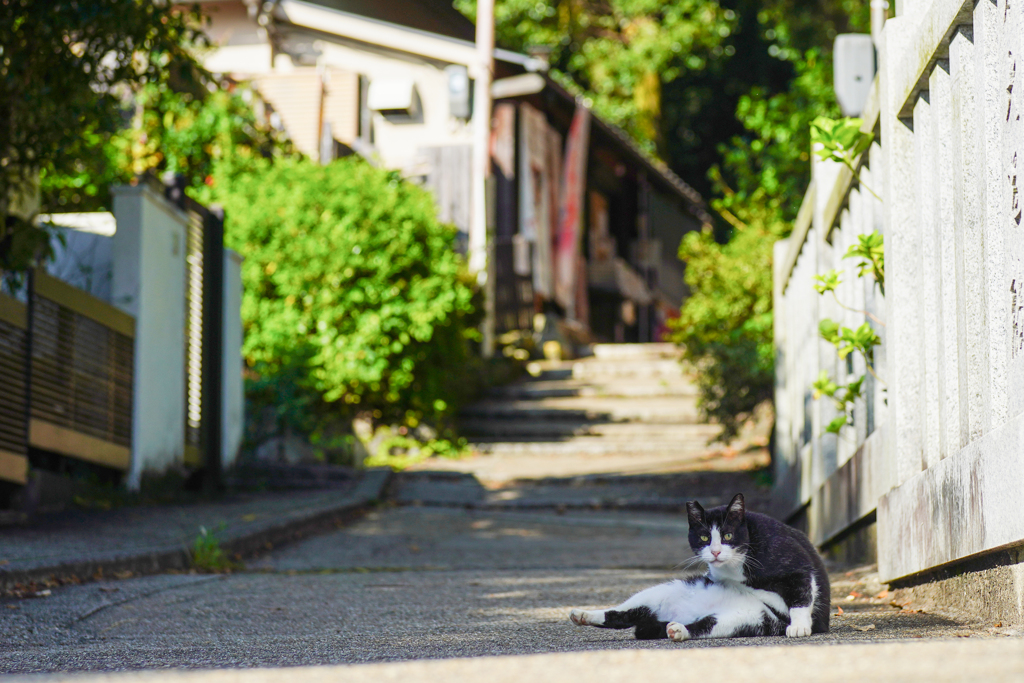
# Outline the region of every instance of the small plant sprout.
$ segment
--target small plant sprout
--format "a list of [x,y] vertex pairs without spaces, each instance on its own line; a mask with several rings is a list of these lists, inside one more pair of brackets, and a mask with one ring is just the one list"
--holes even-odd
[[[237,563],[231,561],[221,547],[220,542],[215,533],[204,526],[199,526],[199,535],[194,540],[190,553],[193,567],[201,571],[216,572],[229,571],[238,567]],[[217,530],[221,529],[225,526],[221,524]]]
[[823,160],[829,160],[844,164],[851,170],[862,186],[880,201],[881,197],[865,183],[860,181],[856,162],[870,146],[874,139],[873,133],[862,131],[863,119],[856,118],[831,119],[827,117],[818,117],[810,124],[812,145],[817,148],[814,153]]

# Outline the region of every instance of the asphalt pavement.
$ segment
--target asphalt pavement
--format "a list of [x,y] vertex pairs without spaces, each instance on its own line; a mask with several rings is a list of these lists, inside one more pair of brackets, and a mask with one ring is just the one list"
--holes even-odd
[[5,601],[0,607],[0,671],[7,673],[83,672],[176,668],[232,668],[349,665],[358,663],[575,652],[607,656],[610,649],[680,654],[689,650],[750,648],[801,651],[818,646],[969,639],[998,649],[1007,640],[1024,652],[1024,643],[1011,627],[961,622],[891,606],[870,567],[833,573],[834,616],[832,632],[803,639],[768,638],[690,641],[682,644],[634,640],[630,632],[575,627],[567,619],[570,608],[611,606],[637,590],[680,574],[679,565],[687,559],[685,518],[679,514],[613,512],[501,511],[419,506],[390,506],[375,510],[345,529],[280,548],[249,562],[245,571],[229,574],[171,574],[56,588],[47,597]]
[[[532,383],[512,387],[469,412],[480,453],[457,461],[430,461],[389,481],[386,499],[346,525],[246,556],[244,569],[222,574],[176,572],[59,586],[0,598],[0,674],[45,674],[30,680],[109,681],[150,680],[165,683],[251,683],[282,680],[410,683],[446,681],[545,682],[571,678],[781,681],[1024,681],[1024,639],[1019,625],[986,623],[919,611],[911,604],[895,604],[873,567],[832,567],[832,631],[802,639],[768,638],[636,642],[630,632],[577,627],[567,619],[570,609],[613,606],[638,590],[689,571],[684,500],[696,498],[710,506],[743,491],[752,509],[761,509],[770,499],[762,469],[767,464],[766,431],[756,420],[743,439],[726,447],[707,445],[708,425],[696,424],[693,392],[665,349],[623,349],[611,349],[629,362],[609,363],[598,354],[590,362],[545,366]],[[239,534],[259,532],[241,524],[270,523],[276,515],[270,510],[233,510]],[[107,529],[94,551],[117,552],[117,529]],[[36,551],[9,538],[10,554],[30,563]],[[198,522],[194,512],[170,514],[168,525],[188,527]],[[292,496],[288,514],[304,519],[304,505]],[[73,548],[90,548],[88,535],[72,534]],[[45,537],[28,535],[24,543],[46,545]],[[158,510],[146,512],[151,523],[161,520]],[[319,493],[301,494],[315,507]],[[144,538],[140,525],[129,536]]]

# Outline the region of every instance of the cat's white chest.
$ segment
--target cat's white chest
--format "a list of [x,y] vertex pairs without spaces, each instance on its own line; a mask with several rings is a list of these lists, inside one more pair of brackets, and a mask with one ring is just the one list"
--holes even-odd
[[709,567],[709,574],[712,580],[718,583],[731,583],[744,584],[746,580],[743,570],[742,564],[736,565],[729,564],[717,567],[713,565]]

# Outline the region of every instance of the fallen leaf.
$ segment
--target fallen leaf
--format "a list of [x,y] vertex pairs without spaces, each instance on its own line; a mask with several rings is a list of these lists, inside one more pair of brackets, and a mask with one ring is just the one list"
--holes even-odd
[[1003,626],[1002,622],[996,622],[994,625],[995,628],[999,628]]
[[837,616],[841,616],[845,613],[844,612],[841,606],[839,608],[838,606]]
[[420,552],[420,547],[416,545],[410,545],[409,548],[410,551],[416,553]]
[[875,596],[876,599],[884,599],[889,596],[889,592],[887,589],[882,591]]
[[257,520],[257,515],[253,513],[248,514],[244,515],[239,519],[244,522],[251,522]]
[[5,606],[9,609],[13,609],[15,610],[20,608],[20,606],[18,605],[13,604],[9,604]]
[[0,566],[6,565],[10,563],[10,561],[8,560],[0,560]]
[[864,626],[851,625],[851,628],[858,631],[864,632],[872,630],[876,628],[874,624],[868,624]]

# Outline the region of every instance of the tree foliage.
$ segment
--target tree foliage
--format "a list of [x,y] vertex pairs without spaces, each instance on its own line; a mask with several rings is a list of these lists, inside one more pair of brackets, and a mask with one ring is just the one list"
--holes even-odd
[[[495,7],[496,40],[509,49],[525,51],[533,47],[549,48],[553,74],[574,91],[584,93],[592,99],[594,110],[605,119],[625,129],[642,145],[653,151],[663,139],[662,90],[665,85],[690,74],[702,72],[711,60],[735,51],[723,43],[735,27],[736,14],[713,0],[499,0]],[[455,0],[455,6],[471,18],[475,18],[476,0]]]
[[147,84],[138,88],[132,95],[131,119],[111,136],[94,134],[82,141],[83,154],[71,168],[44,167],[41,178],[43,206],[53,211],[83,211],[110,210],[110,186],[129,182],[134,176],[149,172],[157,174],[170,173],[183,175],[189,187],[197,191],[212,181],[215,167],[228,159],[234,173],[259,159],[297,155],[295,148],[283,135],[256,115],[254,92],[247,86],[227,83],[211,91],[179,91],[164,84]]
[[[793,65],[793,77],[787,88],[774,93],[759,84],[739,99],[735,115],[745,131],[718,145],[722,161],[710,171],[716,195],[711,204],[735,228],[726,246],[712,246],[707,235],[687,239],[680,247],[680,257],[687,262],[687,274],[708,250],[717,257],[711,267],[724,278],[731,278],[748,268],[756,268],[761,277],[744,279],[746,286],[698,287],[684,305],[673,339],[684,346],[686,358],[700,367],[701,404],[705,414],[724,424],[722,439],[736,435],[740,421],[762,401],[771,400],[774,381],[772,305],[772,244],[790,231],[809,180],[811,123],[817,118],[839,116],[832,88],[830,43],[838,27],[847,30],[867,25],[867,7],[852,7],[844,0],[800,9],[786,2],[768,2],[757,14],[766,35],[773,39],[769,56]],[[838,8],[855,10],[851,15],[834,11]]]
[[71,173],[90,141],[118,130],[123,122],[119,92],[127,84],[193,78],[195,66],[185,47],[198,41],[197,15],[170,4],[145,0],[1,0],[0,5],[0,250],[5,270],[17,272],[26,268],[49,242],[48,235],[34,228],[24,216],[9,216],[8,203],[15,197],[32,193],[38,171],[48,166],[59,173]]

